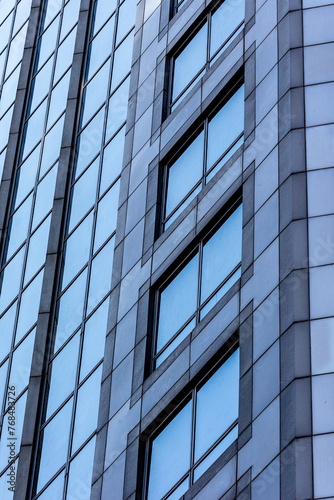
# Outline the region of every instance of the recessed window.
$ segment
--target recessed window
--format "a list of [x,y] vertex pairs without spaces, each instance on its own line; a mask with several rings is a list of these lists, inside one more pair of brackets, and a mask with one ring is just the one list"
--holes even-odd
[[197,385],[176,415],[150,443],[147,493],[146,500],[178,500],[188,489],[238,437],[239,377],[239,349],[234,348],[234,352],[228,357],[222,365]]
[[[171,74],[170,105],[171,112],[179,102],[191,89],[199,79],[203,76],[205,72],[216,60],[222,52],[227,44],[233,40],[243,28],[245,8],[245,0],[226,0],[213,9],[205,18],[197,31],[180,49],[171,60],[172,68]],[[185,1],[179,1],[178,6],[184,5]]]
[[240,205],[226,216],[222,224],[212,230],[210,234],[199,243],[194,251],[177,271],[157,293],[157,310],[155,351],[154,360],[157,368],[194,328],[199,321],[205,316],[241,275],[242,212],[242,205]]
[[204,186],[233,154],[243,142],[244,120],[244,85],[228,96],[223,105],[212,113],[203,123],[183,149],[173,157],[166,167],[165,194],[163,218],[163,228],[167,229],[186,206],[199,192]]

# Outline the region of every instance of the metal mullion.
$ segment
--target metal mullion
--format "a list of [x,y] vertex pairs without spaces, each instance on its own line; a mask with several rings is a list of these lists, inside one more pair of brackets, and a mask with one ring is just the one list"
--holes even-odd
[[207,15],[207,49],[206,66],[206,70],[210,69],[209,68],[210,58],[210,54],[211,36],[211,25],[212,11],[210,11]]
[[192,391],[192,418],[191,427],[192,425],[191,432],[191,455],[190,459],[189,476],[189,488],[193,483],[194,464],[195,450],[195,442],[196,420],[196,416],[197,394],[197,387],[196,385]]
[[203,240],[201,240],[198,246],[199,263],[198,278],[198,282],[197,301],[196,322],[197,325],[200,321],[200,317],[201,295],[202,281],[203,261],[202,263],[203,257]]
[[205,178],[207,169],[207,165],[208,145],[208,139],[209,121],[207,117],[204,121],[204,141],[203,164],[203,168],[202,187],[206,186],[205,185]]
[[[169,171],[170,167],[168,162],[163,169],[162,190],[163,196],[162,196],[160,223],[159,234],[163,234],[165,224],[168,219],[166,215],[167,201],[168,185]],[[170,218],[171,214],[169,214]]]

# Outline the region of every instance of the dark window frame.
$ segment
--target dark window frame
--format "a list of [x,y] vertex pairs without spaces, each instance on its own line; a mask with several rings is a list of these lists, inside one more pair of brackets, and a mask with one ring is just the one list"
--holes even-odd
[[[157,285],[152,295],[152,304],[153,314],[151,344],[151,355],[149,372],[151,373],[157,368],[156,363],[157,359],[161,356],[195,318],[195,324],[191,331],[200,323],[205,316],[201,317],[201,312],[211,300],[238,270],[242,265],[242,260],[201,304],[201,288],[202,270],[203,248],[206,243],[223,225],[236,209],[242,205],[243,201],[241,192],[237,192],[235,196],[230,199],[229,203],[213,220],[208,228],[194,240],[191,249],[186,251],[181,257],[174,267]],[[191,316],[166,343],[160,351],[156,352],[157,347],[160,304],[160,295],[186,266],[197,253],[199,256],[199,263],[197,281],[197,298],[196,309]]]
[[[185,204],[184,209],[188,205],[186,202],[189,197],[190,204],[192,195],[199,187],[201,191],[206,186],[210,179],[207,179],[226,155],[227,155],[238,142],[243,137],[244,133],[239,134],[230,146],[218,158],[208,171],[206,170],[207,162],[208,140],[208,129],[210,121],[215,117],[229,100],[244,84],[244,74],[238,73],[229,83],[228,88],[224,89],[223,93],[220,97],[218,102],[216,101],[207,111],[198,124],[192,129],[188,130],[189,136],[183,137],[181,142],[161,164],[161,202],[159,218],[160,222],[157,235],[161,235],[167,229],[166,224],[179,210]],[[200,135],[204,130],[204,143],[203,154],[202,177],[185,196],[171,212],[167,217],[166,214],[168,187],[168,177],[170,167],[178,160],[194,140]]]
[[[196,84],[200,79],[214,63],[218,57],[243,27],[245,22],[240,23],[230,34],[220,47],[211,56],[210,53],[211,29],[212,17],[221,6],[225,0],[217,0],[207,11],[207,8],[196,23],[196,24],[181,42],[177,46],[168,57],[167,72],[168,76],[167,95],[167,107],[165,117],[172,113],[174,107],[174,110],[185,96],[185,94],[191,90],[192,86]],[[174,69],[175,60],[198,33],[205,24],[207,24],[206,62],[198,72],[176,98],[172,100],[173,91]],[[180,4],[181,8],[189,0],[183,0]],[[173,10],[174,16],[178,11],[173,6]],[[177,4],[177,0],[175,0],[175,5]]]
[[[239,416],[196,462],[194,461],[195,451],[196,408],[197,397],[197,393],[237,350],[240,349],[239,335],[237,331],[227,341],[223,347],[210,361],[210,366],[203,369],[193,380],[190,387],[186,387],[179,396],[179,400],[174,404],[170,404],[171,410],[164,418],[157,418],[157,425],[151,424],[153,430],[143,434],[144,446],[142,450],[144,461],[142,469],[142,481],[138,484],[142,484],[142,500],[147,500],[152,449],[152,444],[154,440],[168,425],[190,401],[192,405],[191,431],[190,462],[190,466],[188,470],[168,492],[164,496],[161,500],[167,500],[188,476],[189,478],[189,489],[195,484],[194,477],[194,471],[239,423]],[[240,391],[240,375],[239,377],[239,393]]]

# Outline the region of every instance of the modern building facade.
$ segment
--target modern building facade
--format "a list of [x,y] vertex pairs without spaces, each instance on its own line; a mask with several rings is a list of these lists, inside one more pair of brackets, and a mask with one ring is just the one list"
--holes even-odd
[[0,392],[1,396],[0,499],[17,500],[295,500],[334,498],[334,55],[334,2],[328,0],[57,0],[0,0]]

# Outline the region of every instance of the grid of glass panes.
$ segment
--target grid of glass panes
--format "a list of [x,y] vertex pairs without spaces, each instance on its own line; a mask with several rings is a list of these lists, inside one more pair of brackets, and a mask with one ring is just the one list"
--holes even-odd
[[239,349],[233,348],[231,354],[220,367],[212,372],[193,390],[190,401],[183,403],[182,408],[161,432],[151,440],[149,454],[149,466],[146,500],[179,500],[188,489],[219,457],[238,437],[239,379]]
[[8,454],[6,450],[6,435],[8,412],[7,387],[15,386],[17,435],[16,450],[19,450],[30,370],[46,255],[58,162],[68,90],[69,78],[73,55],[80,0],[70,0],[66,3],[61,1],[50,0],[45,6],[37,49],[33,76],[18,165],[15,175],[15,185],[2,260],[0,304],[0,393],[4,426],[0,447],[0,468],[3,474],[0,480],[0,488],[6,488],[6,474],[3,473],[8,463]]
[[154,360],[157,368],[194,328],[199,321],[204,317],[237,280],[241,274],[242,216],[242,205],[239,205],[233,212],[229,211],[220,225],[214,228],[210,234],[202,240],[195,250],[167,282],[157,293],[157,310],[155,353]]
[[171,159],[166,168],[165,191],[163,229],[167,229],[169,226],[189,203],[210,180],[243,143],[244,119],[244,85],[227,97],[223,105],[208,118],[204,122],[182,149]]
[[171,59],[170,100],[170,112],[174,109],[180,101],[193,87],[205,73],[210,66],[214,63],[229,43],[240,33],[243,28],[245,11],[245,0],[225,0],[210,12],[203,21],[196,33],[183,45]]
[[53,347],[48,369],[49,389],[45,405],[45,420],[41,429],[39,470],[34,493],[39,498],[76,498],[76,489],[90,493],[101,382],[102,365],[105,343],[119,193],[120,174],[122,166],[136,7],[136,0],[126,0],[118,3],[107,0],[95,1],[82,99],[82,104],[77,143],[75,167],[72,180],[66,233],[63,245],[63,258],[61,282],[59,286]]
[[2,0],[0,3],[0,180],[1,180],[7,147],[8,140],[14,105],[21,65],[28,23],[32,0]]

